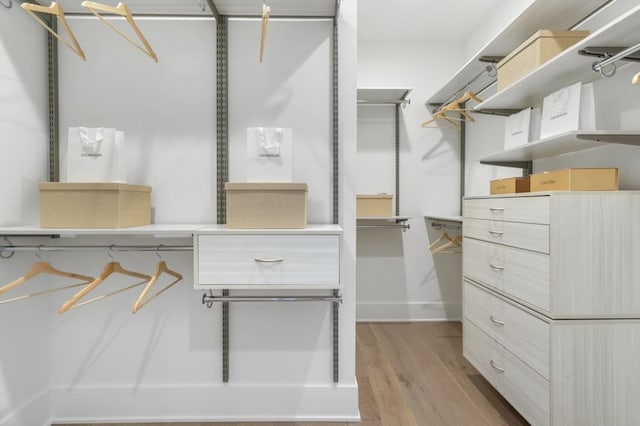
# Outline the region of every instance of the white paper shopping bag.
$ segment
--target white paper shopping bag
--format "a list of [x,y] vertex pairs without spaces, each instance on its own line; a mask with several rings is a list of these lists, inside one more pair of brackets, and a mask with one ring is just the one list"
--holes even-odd
[[247,129],[247,182],[292,182],[293,177],[292,150],[292,128],[279,128],[253,127]]
[[525,144],[530,141],[530,132],[531,108],[527,108],[515,114],[508,116],[505,122],[505,129],[504,148],[507,149]]
[[62,167],[61,181],[74,182],[126,182],[124,166],[124,133],[111,128],[69,127],[68,132],[67,144]]
[[544,98],[543,103],[541,130],[541,139],[569,131],[584,130],[595,130],[595,109],[593,91],[593,84],[587,84],[577,83],[552,93]]

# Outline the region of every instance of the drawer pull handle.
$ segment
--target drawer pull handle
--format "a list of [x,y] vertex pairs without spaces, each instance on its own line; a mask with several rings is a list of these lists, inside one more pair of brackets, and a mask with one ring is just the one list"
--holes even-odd
[[492,360],[490,360],[490,363],[491,367],[498,371],[502,373],[506,371],[502,368],[496,365],[496,363]]
[[495,319],[493,315],[490,315],[490,320],[495,324],[500,326],[504,326],[505,323],[502,321]]
[[258,263],[279,263],[284,261],[284,258],[254,258],[254,261]]
[[489,264],[489,266],[491,269],[501,271],[505,269],[503,266],[493,265],[495,264]]
[[505,208],[503,207],[491,207],[490,210],[493,213],[504,212]]
[[491,230],[487,231],[492,235],[494,236],[498,235],[499,236],[503,235],[505,233],[502,231]]

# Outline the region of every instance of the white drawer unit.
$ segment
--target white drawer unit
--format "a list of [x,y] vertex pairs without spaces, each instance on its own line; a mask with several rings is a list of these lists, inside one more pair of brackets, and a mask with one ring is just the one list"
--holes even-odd
[[463,348],[465,356],[531,424],[569,425],[636,425],[640,416],[640,368],[637,361],[640,357],[640,261],[640,191],[608,191],[604,192],[560,192],[474,197],[464,199],[463,226],[464,323]]
[[227,230],[218,227],[211,229],[206,228],[195,234],[195,287],[201,289],[340,289],[340,244],[341,234],[331,227],[323,228],[313,227],[302,230]]

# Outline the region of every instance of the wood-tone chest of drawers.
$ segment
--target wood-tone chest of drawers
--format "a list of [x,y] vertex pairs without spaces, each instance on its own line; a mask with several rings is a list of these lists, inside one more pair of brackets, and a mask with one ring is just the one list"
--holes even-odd
[[637,425],[640,420],[640,308],[640,191],[617,191],[613,192],[560,192],[465,198],[463,205],[463,328],[463,348],[465,356],[530,423],[545,425]]

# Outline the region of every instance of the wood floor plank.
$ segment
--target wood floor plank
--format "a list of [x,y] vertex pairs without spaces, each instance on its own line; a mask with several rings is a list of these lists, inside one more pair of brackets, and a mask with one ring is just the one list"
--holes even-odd
[[358,344],[362,353],[376,403],[380,413],[382,425],[387,426],[416,426],[420,425],[408,403],[404,398],[403,386],[398,379],[390,362],[385,353],[381,351],[373,331],[369,324],[359,324],[357,331]]
[[[427,322],[423,323],[357,323],[356,328],[356,377],[358,381],[361,422],[209,422],[197,423],[89,424],[85,426],[345,426],[477,426],[496,425],[523,426],[528,424],[474,368],[462,355],[462,327],[460,322]],[[83,426],[60,424],[56,426]]]
[[482,415],[492,425],[524,426],[529,424],[520,415],[478,372],[463,356],[462,345],[462,324],[458,322],[443,322],[441,323],[413,323],[409,327],[414,335],[425,340],[430,348],[436,353],[439,359],[451,375],[455,383],[460,387],[461,391],[466,393]]

